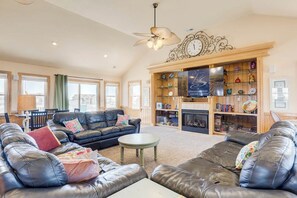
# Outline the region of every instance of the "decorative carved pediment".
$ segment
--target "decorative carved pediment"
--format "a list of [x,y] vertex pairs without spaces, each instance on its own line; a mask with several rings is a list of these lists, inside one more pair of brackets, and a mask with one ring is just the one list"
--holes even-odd
[[197,40],[201,41],[202,45],[201,51],[195,56],[199,56],[208,55],[210,54],[220,52],[227,50],[231,50],[235,48],[231,45],[229,45],[228,41],[225,37],[221,36],[216,36],[216,38],[213,34],[212,36],[207,35],[204,31],[199,31],[198,33],[192,34],[187,35],[185,38],[177,47],[170,51],[169,56],[166,62],[168,62],[185,59],[193,57],[194,56],[189,55],[188,52],[189,43],[192,41],[197,39]]

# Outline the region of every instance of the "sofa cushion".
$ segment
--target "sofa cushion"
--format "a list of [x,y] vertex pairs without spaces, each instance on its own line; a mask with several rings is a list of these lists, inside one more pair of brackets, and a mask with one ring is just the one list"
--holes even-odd
[[88,127],[90,130],[94,130],[102,128],[107,127],[107,125],[104,111],[98,111],[94,112],[86,112],[86,119]]
[[250,143],[249,144],[244,146],[240,151],[236,159],[235,165],[236,167],[236,169],[242,169],[243,166],[246,161],[256,150],[258,145],[258,141],[254,141]]
[[205,179],[215,184],[225,185],[228,186],[238,186],[239,184],[239,179],[238,175],[228,170],[217,164],[215,164],[207,160],[200,158],[194,158],[184,163],[179,165],[178,168],[180,168],[189,172],[196,175],[197,177]]
[[223,166],[223,167],[228,169],[232,171],[236,171],[235,165],[235,161],[239,152],[243,146],[233,142],[225,141],[214,145],[213,147],[202,152],[197,156],[207,160],[219,165]]
[[29,144],[35,147],[36,148],[38,148],[38,146],[36,142],[32,137],[25,133],[19,130],[8,130],[6,131],[5,131],[1,134],[2,146],[5,147],[11,143],[16,142],[21,142]]
[[64,126],[63,122],[66,121],[72,120],[76,118],[77,118],[82,127],[86,130],[88,129],[86,120],[85,113],[81,112],[58,112],[60,113],[55,113],[53,116],[53,121],[56,125],[57,124]]
[[82,148],[83,147],[78,144],[71,142],[65,142],[67,143],[63,143],[58,147],[49,151],[51,153],[57,156],[58,155],[68,152],[73,150]]
[[61,145],[61,144],[54,134],[53,133],[48,126],[47,126],[35,130],[28,133],[28,135],[34,138],[40,150],[47,151],[48,151],[57,147]]
[[254,188],[258,188],[275,189],[279,187],[286,180],[290,173],[291,168],[292,169],[295,157],[295,146],[292,140],[286,137],[279,136],[275,136],[268,141],[261,149],[256,151],[246,162],[243,167],[240,176],[240,185],[243,187]]
[[256,133],[249,132],[237,131],[229,131],[226,135],[225,137],[225,141],[229,141],[237,143],[242,145],[246,145],[254,141],[258,141],[260,137],[260,134]]
[[67,183],[67,175],[63,166],[63,165],[55,155],[40,150],[28,144],[15,142],[8,145],[4,148],[4,151],[8,162],[15,171],[18,177],[24,185],[32,187],[48,187],[61,186]]
[[124,111],[120,109],[117,109],[113,110],[107,110],[105,111],[105,115],[107,123],[107,125],[108,127],[113,126],[115,126],[117,119],[117,115],[120,114],[120,115],[124,115]]
[[74,139],[80,140],[85,139],[96,137],[100,137],[102,135],[101,131],[95,130],[88,130],[84,131],[77,133],[74,134]]
[[120,128],[118,127],[110,126],[112,127],[108,127],[100,129],[101,132],[103,136],[115,133],[120,132]]
[[135,130],[136,128],[136,127],[132,125],[129,125],[125,126],[118,126],[116,127],[120,129],[120,131],[124,131]]

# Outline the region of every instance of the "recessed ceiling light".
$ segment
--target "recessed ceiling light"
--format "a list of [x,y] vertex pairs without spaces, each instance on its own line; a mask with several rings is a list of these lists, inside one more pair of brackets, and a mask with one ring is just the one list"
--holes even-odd
[[190,32],[194,30],[193,28],[189,28],[185,30],[188,32]]
[[58,45],[57,42],[52,42],[52,43],[53,46],[57,46]]
[[107,58],[109,56],[106,54],[104,54],[104,58]]
[[116,69],[116,66],[113,66],[113,69]]

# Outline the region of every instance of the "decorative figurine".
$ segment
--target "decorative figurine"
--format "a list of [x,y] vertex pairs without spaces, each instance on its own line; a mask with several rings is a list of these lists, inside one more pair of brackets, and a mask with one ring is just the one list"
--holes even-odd
[[238,90],[238,94],[240,95],[244,94],[244,91],[242,90]]
[[235,83],[240,83],[241,81],[239,77],[237,77],[235,81]]
[[232,89],[230,88],[226,90],[227,95],[231,95],[232,93]]
[[255,76],[251,73],[250,72],[248,76],[249,82],[250,83],[256,82],[255,81]]
[[256,69],[256,62],[255,61],[251,61],[250,66],[250,70],[252,70]]

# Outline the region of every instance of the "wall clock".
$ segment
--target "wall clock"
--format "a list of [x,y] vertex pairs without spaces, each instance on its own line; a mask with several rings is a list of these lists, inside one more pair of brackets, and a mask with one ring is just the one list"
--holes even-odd
[[199,31],[199,32],[192,34],[187,35],[181,43],[177,45],[178,46],[170,51],[168,59],[165,61],[168,62],[175,61],[190,58],[197,56],[210,55],[208,54],[216,53],[228,50],[232,50],[234,46],[228,45],[228,41],[225,37],[221,36],[208,35],[204,32],[203,31]]
[[195,40],[190,41],[187,46],[187,51],[188,55],[192,57],[195,56],[196,56],[202,51],[203,45],[201,41],[202,40],[197,39],[193,39]]

